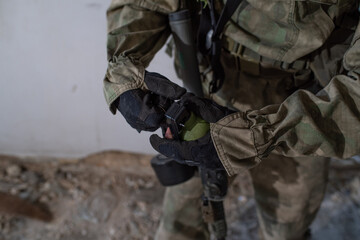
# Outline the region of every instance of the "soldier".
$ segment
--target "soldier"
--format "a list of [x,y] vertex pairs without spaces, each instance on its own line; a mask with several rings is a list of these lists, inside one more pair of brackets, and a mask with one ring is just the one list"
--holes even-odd
[[[140,1],[113,0],[107,12],[108,24],[108,67],[104,82],[104,93],[112,114],[118,109],[132,127],[138,130],[155,131],[164,119],[164,112],[173,100],[182,98],[193,111],[211,123],[210,138],[185,143],[153,136],[149,139],[154,148],[164,155],[176,156],[179,161],[187,159],[212,161],[224,167],[230,177],[244,170],[249,170],[252,178],[259,221],[263,239],[305,239],[305,233],[316,214],[323,198],[327,179],[329,157],[347,158],[360,153],[360,32],[358,0],[318,0],[300,1],[248,0],[242,2],[226,25],[221,36],[222,49],[219,58],[225,74],[222,86],[216,93],[209,90],[213,80],[209,57],[204,56],[199,66],[202,77],[203,90],[208,100],[185,94],[185,90],[158,74],[145,72],[146,68],[157,51],[163,46],[170,34],[167,15],[186,6],[194,14],[195,23],[201,8],[196,0],[180,1],[176,0]],[[209,239],[209,233],[199,210],[199,201],[202,191],[199,178],[195,177],[185,183],[167,189],[164,202],[164,214],[156,235],[156,239]],[[219,13],[224,6],[223,1],[215,1],[215,9]]]

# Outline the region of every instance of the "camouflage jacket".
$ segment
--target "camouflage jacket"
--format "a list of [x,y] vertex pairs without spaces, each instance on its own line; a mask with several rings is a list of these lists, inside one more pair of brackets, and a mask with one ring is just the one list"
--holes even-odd
[[[279,105],[272,105],[259,110],[255,110],[245,113],[239,112],[228,116],[218,122],[211,125],[211,134],[220,158],[230,176],[243,169],[252,167],[271,151],[288,156],[320,156],[346,158],[360,153],[360,24],[358,24],[351,44],[343,58],[343,67],[348,70],[348,75],[337,75],[328,80],[329,84],[316,95],[303,90],[298,90]],[[358,0],[293,0],[289,1],[267,0],[249,0],[242,3],[247,5],[241,12],[236,11],[231,20],[224,30],[224,35],[267,58],[290,63],[312,52],[322,46],[345,15],[359,7]],[[113,0],[107,12],[108,24],[108,67],[104,82],[104,94],[111,111],[116,111],[112,103],[120,94],[128,90],[138,88],[146,88],[143,80],[144,70],[157,52],[166,41],[170,33],[167,14],[178,10],[182,1],[176,0],[160,0],[155,2],[146,0]]]

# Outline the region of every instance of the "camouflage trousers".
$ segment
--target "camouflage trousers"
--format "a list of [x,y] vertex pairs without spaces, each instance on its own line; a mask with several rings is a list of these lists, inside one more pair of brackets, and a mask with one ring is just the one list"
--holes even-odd
[[[274,154],[270,154],[267,158],[263,159],[261,163],[254,168],[249,170],[254,188],[258,219],[263,239],[272,240],[305,239],[304,234],[315,217],[324,196],[326,186],[328,169],[328,159],[311,157],[290,158]],[[276,69],[262,68],[255,75],[252,68],[251,73],[240,69],[238,60],[228,53],[224,52],[222,56],[222,61],[226,75],[225,83],[220,91],[208,97],[221,104],[242,111],[261,108],[270,104],[280,103],[295,90],[307,85],[313,80],[302,76],[298,73]],[[201,206],[202,185],[199,177],[195,177],[182,184],[167,188],[164,199],[163,216],[155,238],[159,240],[187,240],[192,239],[196,240],[209,239],[209,232],[207,226],[202,219]],[[207,78],[204,78],[205,91],[208,85]],[[260,66],[249,66],[254,69]]]

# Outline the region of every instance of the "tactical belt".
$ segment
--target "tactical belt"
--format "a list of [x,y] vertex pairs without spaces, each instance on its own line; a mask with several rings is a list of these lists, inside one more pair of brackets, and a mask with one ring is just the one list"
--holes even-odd
[[295,72],[309,68],[309,63],[308,59],[300,59],[295,61],[291,63],[287,63],[282,61],[279,61],[265,57],[260,55],[254,51],[242,45],[227,37],[223,37],[223,48],[227,51],[234,57],[236,68],[240,70],[256,76],[266,73],[274,69],[286,71],[291,72]]

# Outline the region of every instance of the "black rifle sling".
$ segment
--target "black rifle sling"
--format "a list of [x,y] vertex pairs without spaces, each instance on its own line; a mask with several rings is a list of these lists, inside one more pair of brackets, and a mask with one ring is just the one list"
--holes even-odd
[[210,55],[211,59],[211,65],[213,72],[213,78],[210,84],[209,88],[209,92],[213,93],[219,90],[223,84],[224,78],[224,71],[220,63],[221,43],[220,37],[223,31],[225,25],[230,19],[242,0],[227,0],[218,20],[216,22],[216,16],[214,0],[209,0],[209,5],[205,9],[202,2],[202,12],[200,20],[200,24],[198,32],[198,47],[200,52],[205,55]]

